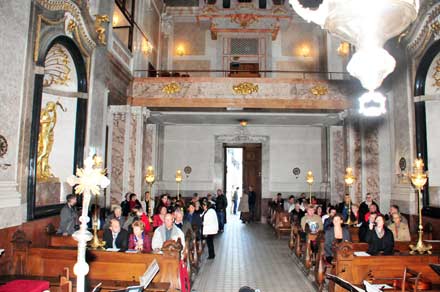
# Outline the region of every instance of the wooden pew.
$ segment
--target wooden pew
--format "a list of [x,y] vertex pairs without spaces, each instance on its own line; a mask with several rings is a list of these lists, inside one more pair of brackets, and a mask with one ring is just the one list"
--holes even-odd
[[[180,289],[179,274],[179,258],[156,254],[142,254],[120,253],[101,251],[92,251],[87,251],[86,259],[90,267],[88,279],[100,281],[113,281],[138,282],[140,277],[146,270],[151,262],[156,259],[159,265],[160,271],[153,280],[153,282],[171,283],[171,292]],[[26,276],[54,277],[58,277],[65,267],[71,270],[76,262],[77,251],[73,249],[43,248],[30,248],[28,254],[24,268]]]
[[[429,263],[440,263],[438,255],[409,255],[407,252],[409,242],[397,242],[395,246],[398,251],[395,255],[389,256],[355,256],[354,251],[365,251],[369,247],[364,243],[354,243],[344,242],[336,246],[335,260],[331,269],[331,273],[340,277],[356,285],[361,284],[363,280],[370,279],[391,279],[402,278],[402,274],[404,266],[422,273],[423,277],[428,279],[434,284],[440,284],[440,279],[436,273],[429,267]],[[334,286],[334,284],[329,284],[329,291],[343,291],[339,288]],[[435,251],[440,250],[440,244],[433,245]]]
[[275,226],[274,226],[278,239],[280,239],[282,234],[289,234],[291,231],[290,217],[288,212],[276,212]]

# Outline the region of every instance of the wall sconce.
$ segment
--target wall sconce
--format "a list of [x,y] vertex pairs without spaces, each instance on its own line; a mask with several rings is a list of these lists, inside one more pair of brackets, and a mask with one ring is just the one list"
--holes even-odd
[[186,175],[187,180],[192,171],[192,168],[190,166],[186,166],[184,169],[184,172]]
[[348,42],[341,42],[337,50],[338,55],[342,57],[347,57],[349,55],[350,51],[350,46]]
[[309,45],[305,44],[304,44],[300,46],[298,50],[300,56],[301,55],[303,57],[310,57],[311,55],[311,50]]
[[153,47],[149,40],[143,39],[142,41],[142,45],[141,49],[144,54],[147,55],[151,54],[153,49]]
[[117,27],[119,25],[120,19],[119,15],[115,12],[113,15],[112,20],[112,25],[113,27]]
[[178,45],[176,49],[176,53],[178,56],[182,56],[185,55],[185,49],[183,45],[184,44],[179,44],[181,45]]

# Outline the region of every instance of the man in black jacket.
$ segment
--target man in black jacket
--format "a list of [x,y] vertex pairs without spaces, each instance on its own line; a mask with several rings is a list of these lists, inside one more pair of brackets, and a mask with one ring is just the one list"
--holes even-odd
[[249,186],[248,189],[248,200],[250,216],[249,217],[249,222],[251,222],[255,220],[255,216],[256,198],[256,194],[252,186]]
[[217,190],[216,206],[217,218],[218,216],[219,230],[222,233],[224,229],[224,225],[226,221],[226,209],[228,204],[226,196],[223,193],[221,189]]
[[110,224],[110,228],[104,230],[103,239],[104,240],[106,244],[105,245],[106,248],[111,248],[118,249],[121,251],[126,251],[128,248],[128,232],[124,229],[121,228],[120,223],[117,219],[111,219]]
[[365,222],[365,216],[369,211],[370,213],[370,205],[372,204],[376,205],[377,209],[376,212],[379,213],[380,213],[379,207],[377,203],[373,200],[371,193],[368,193],[367,192],[365,201],[362,202],[359,207],[359,223],[364,222]]

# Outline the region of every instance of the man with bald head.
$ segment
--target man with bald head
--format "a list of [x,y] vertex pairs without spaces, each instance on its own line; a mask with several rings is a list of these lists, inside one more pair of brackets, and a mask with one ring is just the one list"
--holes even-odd
[[172,240],[177,241],[179,238],[184,248],[185,244],[185,240],[183,232],[174,224],[174,219],[173,214],[167,213],[164,219],[164,223],[155,230],[152,240],[152,250],[160,250],[162,247],[164,242],[168,240]]
[[106,243],[105,247],[107,248],[114,249],[119,249],[120,251],[124,251],[128,249],[128,240],[129,236],[127,231],[121,228],[120,221],[115,218],[112,218],[109,223],[109,227],[104,230],[103,239]]

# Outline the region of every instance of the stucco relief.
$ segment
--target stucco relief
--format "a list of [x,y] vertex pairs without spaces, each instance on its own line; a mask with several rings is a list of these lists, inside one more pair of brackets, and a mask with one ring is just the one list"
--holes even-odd
[[111,145],[112,145],[111,166],[111,183],[110,187],[111,199],[111,204],[120,204],[122,197],[123,176],[124,162],[124,151],[125,129],[126,118],[124,113],[117,113],[113,115],[113,129]]

